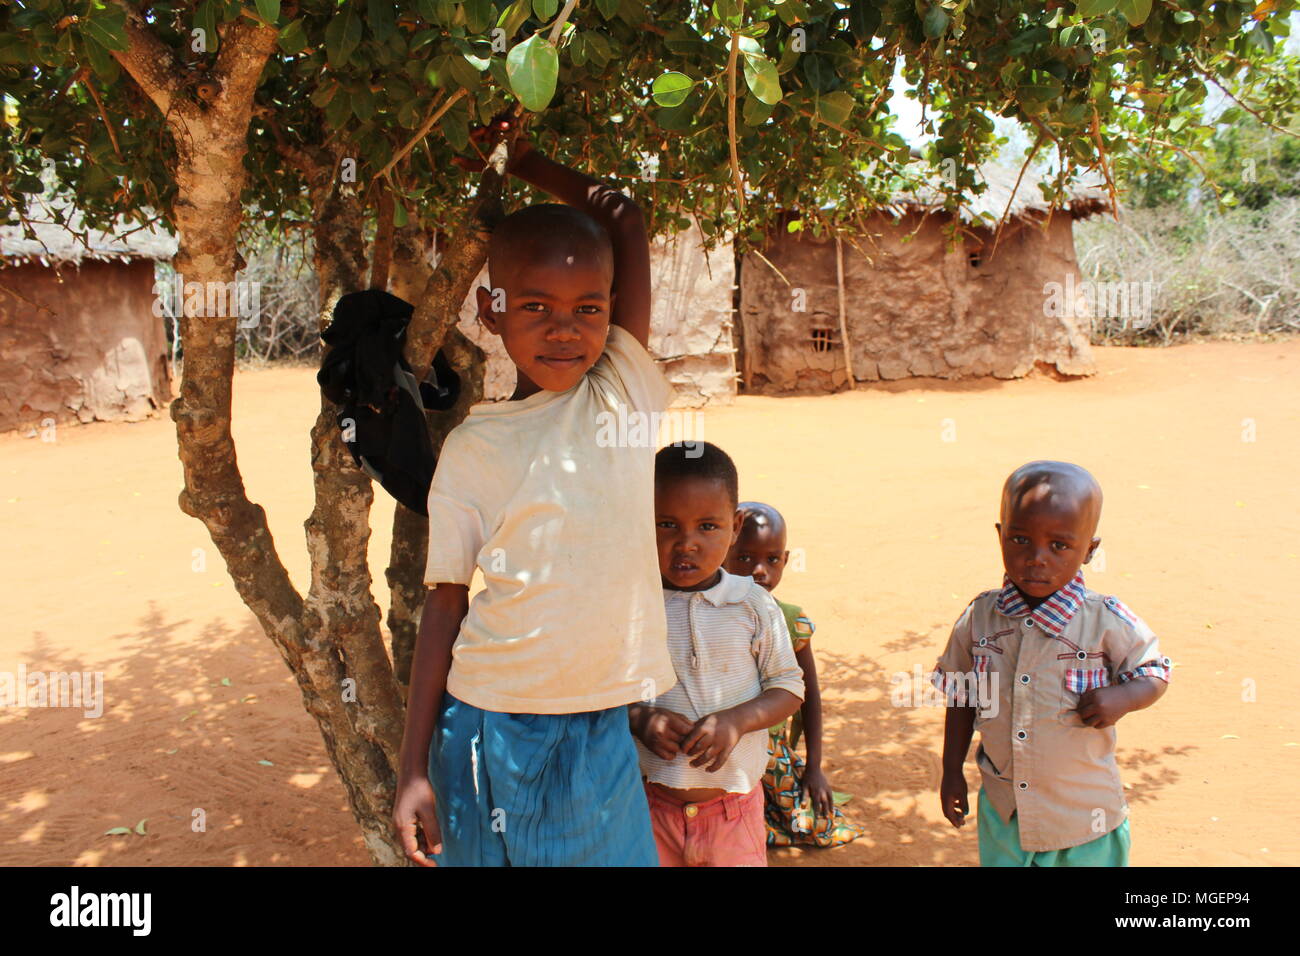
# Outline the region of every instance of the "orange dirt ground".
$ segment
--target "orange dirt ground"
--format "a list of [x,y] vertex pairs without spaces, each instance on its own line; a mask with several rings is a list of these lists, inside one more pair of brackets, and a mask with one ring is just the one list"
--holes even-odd
[[[742,497],[766,500],[784,510],[807,570],[788,572],[778,596],[803,605],[817,624],[816,647],[828,713],[828,772],[835,787],[855,794],[848,809],[868,834],[846,849],[774,851],[774,865],[969,865],[977,862],[975,827],[955,832],[938,813],[942,710],[891,706],[891,676],[931,667],[967,600],[1002,580],[993,526],[1001,481],[1014,466],[1038,456],[1076,460],[1095,471],[1107,495],[1101,528],[1106,567],[1087,571],[1091,588],[1118,595],[1153,626],[1176,665],[1173,686],[1161,703],[1120,723],[1120,760],[1133,811],[1134,865],[1299,864],[1300,840],[1293,809],[1300,740],[1291,678],[1300,671],[1295,583],[1300,567],[1300,342],[1196,344],[1163,350],[1098,349],[1099,375],[1087,380],[954,383],[912,380],[831,396],[784,399],[749,397],[705,417],[705,437],[731,452],[740,467]],[[0,506],[7,544],[0,567],[10,610],[0,643],[0,669],[104,671],[107,707],[97,720],[67,708],[0,709],[0,863],[106,865],[365,865],[368,859],[319,736],[278,654],[238,598],[202,525],[177,510],[181,475],[172,422],[163,416],[141,424],[58,428],[55,442],[0,436]],[[306,437],[319,401],[310,369],[274,369],[237,376],[235,436],[249,495],[266,508],[281,556],[304,593],[309,577],[301,524],[312,508]],[[393,502],[378,493],[370,558],[381,608]],[[145,819],[145,835],[104,835]],[[206,833],[190,828],[196,807],[206,814]],[[967,764],[973,804],[978,772]]]

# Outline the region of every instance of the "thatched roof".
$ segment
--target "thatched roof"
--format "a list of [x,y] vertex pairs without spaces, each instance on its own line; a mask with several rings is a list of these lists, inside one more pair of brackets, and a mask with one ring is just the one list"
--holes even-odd
[[[36,235],[34,239],[25,235],[22,225],[0,226],[0,257],[22,261],[38,261],[45,265],[79,264],[84,259],[103,261],[125,261],[136,259],[170,260],[177,251],[177,240],[157,224],[143,229],[123,221],[111,232],[97,230],[86,233],[81,213],[66,200],[35,197],[29,204],[26,213]],[[55,212],[61,213],[65,224],[56,221]]]
[[[988,186],[980,195],[969,195],[960,212],[963,223],[970,223],[979,219],[995,224],[1007,213],[1008,219],[1045,217],[1051,209],[1051,203],[1043,199],[1038,183],[1041,177],[1033,169],[1027,170],[1016,187],[1019,170],[989,163],[979,168],[977,178]],[[1069,189],[1066,201],[1057,209],[1068,213],[1074,220],[1111,210],[1110,196],[1103,185],[1078,184]],[[934,212],[943,206],[944,198],[936,180],[932,178],[922,187],[912,192],[899,194],[887,209],[896,214],[912,211]]]

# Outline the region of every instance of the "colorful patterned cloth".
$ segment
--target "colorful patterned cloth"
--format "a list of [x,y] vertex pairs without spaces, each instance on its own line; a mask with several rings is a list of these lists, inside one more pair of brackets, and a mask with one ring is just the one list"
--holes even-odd
[[[809,845],[827,848],[850,843],[865,832],[863,827],[849,822],[839,806],[834,806],[831,817],[817,817],[810,799],[803,791],[804,762],[795,751],[802,729],[801,712],[796,712],[794,716],[769,730],[769,763],[762,782],[765,799],[764,806],[767,846]],[[807,646],[815,628],[799,607],[777,601],[785,615],[793,646],[796,652]]]

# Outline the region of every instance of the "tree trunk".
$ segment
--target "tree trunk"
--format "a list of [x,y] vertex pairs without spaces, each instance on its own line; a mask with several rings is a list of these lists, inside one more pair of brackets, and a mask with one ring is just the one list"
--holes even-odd
[[[334,407],[324,399],[311,438],[316,504],[304,527],[311,560],[311,586],[306,600],[296,591],[276,551],[263,509],[247,499],[231,433],[231,405],[238,313],[227,298],[226,314],[181,311],[180,330],[186,353],[178,397],[171,405],[185,484],[178,501],[183,512],[203,521],[240,595],[289,666],[343,783],[373,862],[396,866],[406,862],[391,827],[391,810],[403,714],[401,694],[383,644],[367,558],[372,487],[341,441]],[[236,242],[242,216],[240,198],[246,179],[243,161],[257,82],[276,43],[276,31],[243,19],[224,26],[213,78],[217,94],[202,108],[187,99],[180,80],[183,71],[138,11],[127,7],[128,50],[112,53],[167,120],[176,148],[174,217],[180,240],[174,266],[185,282],[231,290],[239,267]],[[321,316],[328,316],[341,293],[365,288],[364,215],[352,186],[336,182],[337,154],[326,163],[313,156],[312,199],[318,203],[316,265],[321,282]],[[460,231],[472,233],[461,255],[424,283],[424,313],[453,317],[485,256],[484,222],[499,210],[501,158],[484,176],[476,203],[465,214]],[[395,564],[401,576],[422,565],[423,532],[403,525],[404,552]],[[417,376],[421,378],[450,325],[424,323]],[[473,366],[474,355],[458,346],[457,360]],[[466,373],[468,403],[479,374]],[[438,427],[440,444],[454,411]]]

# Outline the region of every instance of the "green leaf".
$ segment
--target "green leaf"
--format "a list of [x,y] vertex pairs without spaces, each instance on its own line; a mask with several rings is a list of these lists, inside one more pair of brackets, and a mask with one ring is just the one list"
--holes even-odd
[[38,195],[44,193],[44,185],[38,176],[26,174],[18,177],[15,181],[13,187],[15,191],[27,194]]
[[450,58],[449,67],[452,78],[461,86],[472,91],[477,89],[480,84],[480,71],[462,55],[455,55]]
[[1152,6],[1152,0],[1119,0],[1116,8],[1130,25],[1135,26],[1143,24],[1150,14]]
[[[86,35],[84,41],[88,57],[92,67],[97,76],[107,83],[113,83],[120,75],[120,65],[103,46]],[[48,139],[44,145],[48,151]]]
[[606,20],[612,19],[618,11],[620,4],[620,0],[596,0],[596,5],[602,17]]
[[832,791],[834,805],[839,806],[845,805],[851,801],[853,797],[851,794],[838,791]]
[[301,17],[292,21],[281,30],[277,40],[281,50],[288,55],[295,55],[302,52],[307,46],[307,39],[304,28],[304,22]]
[[1116,8],[1120,0],[1078,0],[1077,7],[1078,14],[1083,17],[1094,17],[1107,15]]
[[[109,50],[126,51],[129,46],[125,29],[125,10],[114,3],[81,24],[82,32]],[[215,41],[209,45],[210,50],[215,45]]]
[[559,7],[559,0],[532,0],[532,7],[535,14],[541,21],[550,21],[556,14]]
[[391,0],[367,0],[367,11],[366,22],[373,36],[380,41],[386,41],[396,30],[396,15]]
[[368,86],[363,84],[353,89],[351,93],[351,106],[352,112],[356,117],[364,122],[370,120],[375,115],[375,98]]
[[335,69],[343,67],[361,40],[361,22],[354,9],[349,6],[345,12],[338,14],[331,19],[325,30],[325,41],[329,65]]
[[872,0],[852,0],[849,13],[849,27],[856,41],[860,44],[864,44],[870,41],[881,24],[881,12],[879,6]]
[[230,678],[226,677],[219,682],[223,686],[231,686],[231,682]]
[[684,74],[679,72],[667,72],[656,78],[652,85],[652,97],[657,104],[664,107],[673,107],[681,105],[694,87],[694,81]]
[[409,220],[405,205],[400,202],[396,202],[394,208],[394,226],[400,228],[406,226]]
[[928,38],[937,39],[945,33],[950,21],[949,13],[937,3],[930,7],[925,16],[923,22],[924,33]]
[[273,25],[277,24],[279,18],[281,5],[280,0],[255,0],[255,5],[259,15],[262,19]]
[[258,761],[259,765],[268,766],[275,766],[272,762],[268,760],[263,759]]
[[515,0],[502,14],[497,23],[504,31],[507,40],[513,37],[523,23],[527,21],[531,11],[530,0]]
[[737,0],[715,0],[712,6],[712,11],[717,19],[734,30],[740,26],[742,18],[740,6]]
[[464,5],[467,29],[472,34],[480,34],[486,32],[494,23],[494,11],[491,0],[465,0]]
[[558,51],[542,34],[537,34],[512,48],[507,55],[507,72],[512,90],[527,110],[535,112],[543,111],[549,104],[555,93],[558,76]]
[[839,91],[818,96],[815,101],[815,110],[818,116],[835,125],[843,126],[851,113],[854,105],[853,97],[845,91]]
[[827,90],[834,84],[836,76],[835,70],[827,58],[814,54],[805,54],[801,64],[803,73],[814,91],[822,92]]
[[767,57],[746,54],[743,59],[744,74],[747,86],[757,98],[766,104],[773,106],[781,102],[783,94],[776,66]]
[[134,832],[139,835],[146,835],[146,831],[145,824],[148,818],[146,818],[139,821],[135,827]]
[[754,96],[746,96],[742,110],[742,117],[745,124],[749,126],[760,126],[768,120],[774,111],[774,106],[765,103]]
[[105,835],[128,835],[132,832],[130,828],[126,827],[115,827],[105,831]]
[[439,121],[438,125],[451,147],[458,152],[464,150],[469,142],[469,117],[468,108],[462,99],[448,110]]
[[191,28],[203,30],[206,52],[211,53],[218,49],[220,42],[220,38],[216,28],[217,5],[215,0],[206,0],[197,7]]

